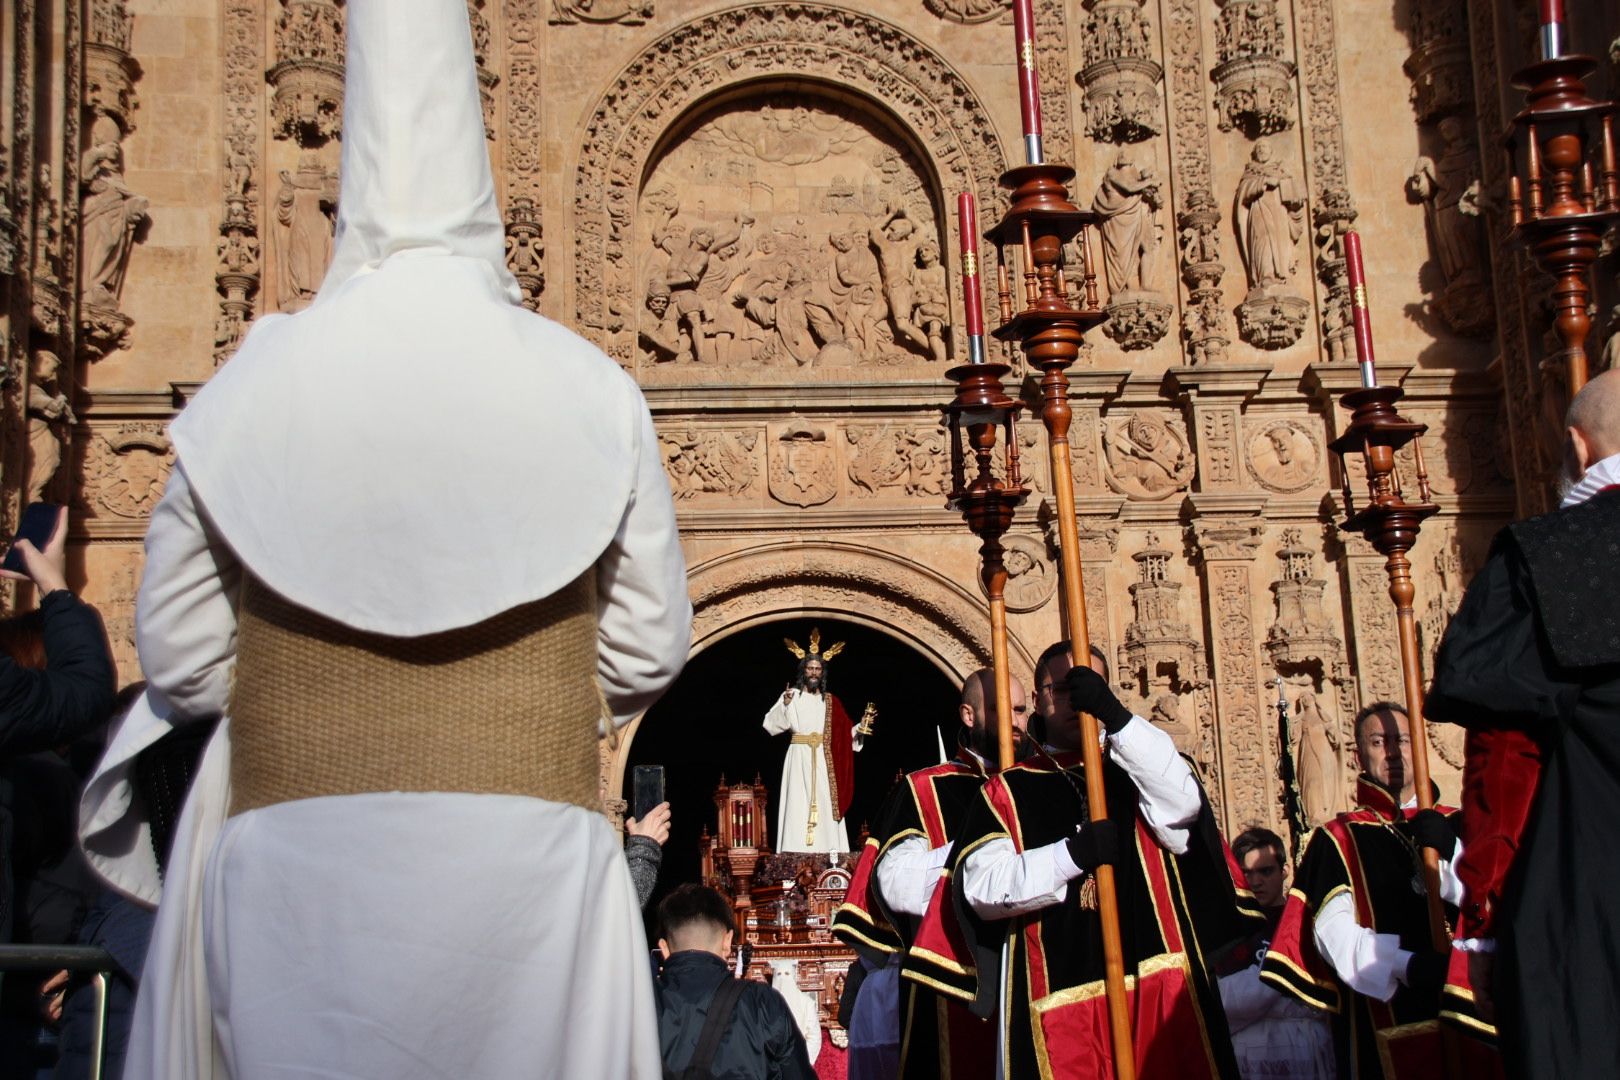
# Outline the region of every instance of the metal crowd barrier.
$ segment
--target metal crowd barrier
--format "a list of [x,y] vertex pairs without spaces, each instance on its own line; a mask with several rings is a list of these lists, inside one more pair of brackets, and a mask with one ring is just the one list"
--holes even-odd
[[90,1080],[101,1080],[104,1056],[108,989],[108,973],[117,969],[117,965],[108,950],[93,946],[0,945],[0,974],[18,971],[91,973],[90,985],[93,994],[92,1037],[90,1052]]

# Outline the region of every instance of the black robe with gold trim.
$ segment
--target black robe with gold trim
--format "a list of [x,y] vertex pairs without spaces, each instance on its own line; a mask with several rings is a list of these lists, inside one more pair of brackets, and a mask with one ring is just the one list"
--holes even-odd
[[[1114,1074],[1109,1040],[1101,927],[1089,874],[1070,882],[1062,903],[1006,920],[979,919],[961,894],[961,860],[990,841],[1005,838],[1021,853],[1069,838],[1086,815],[1085,787],[1078,754],[1016,765],[987,782],[962,831],[947,870],[950,888],[942,881],[905,966],[904,976],[967,1002],[981,1015],[994,1015],[999,994],[1005,990],[1004,1064],[1006,1076],[1111,1080]],[[1207,801],[1191,830],[1188,852],[1177,857],[1161,847],[1138,811],[1139,792],[1123,769],[1105,762],[1110,818],[1118,824],[1124,850],[1115,873],[1128,991],[1131,998],[1137,1073],[1141,1080],[1236,1078],[1238,1074],[1218,990],[1204,955],[1246,935],[1261,916],[1248,891],[1237,886],[1237,869],[1221,840]],[[1002,947],[1006,946],[1010,963],[1002,969]]]
[[[1386,789],[1364,777],[1357,783],[1357,807],[1323,824],[1310,835],[1276,934],[1262,964],[1261,979],[1280,991],[1335,1014],[1334,1033],[1341,1080],[1414,1080],[1444,1075],[1444,1057],[1439,1037],[1438,996],[1423,998],[1401,982],[1392,1000],[1386,1003],[1355,992],[1345,985],[1315,947],[1314,921],[1324,904],[1342,892],[1351,895],[1358,925],[1399,938],[1400,948],[1416,952],[1432,951],[1426,894],[1421,886],[1419,852],[1408,825],[1417,808],[1400,809]],[[1482,1071],[1471,1074],[1477,1080],[1494,1075],[1494,1050],[1467,1039],[1466,1057]],[[1455,909],[1447,905],[1447,922],[1455,922]],[[1437,806],[1442,812],[1453,816],[1457,811]]]
[[[986,776],[978,760],[964,751],[957,759],[906,775],[886,800],[857,863],[847,896],[832,920],[832,932],[875,963],[884,964],[894,955],[903,954],[915,940],[920,919],[888,908],[876,878],[876,864],[889,851],[907,839],[922,837],[931,851],[953,841],[984,782]],[[900,1076],[912,1078],[974,1078],[994,1073],[994,1034],[992,1026],[954,999],[943,997],[920,983],[904,981],[900,992]]]

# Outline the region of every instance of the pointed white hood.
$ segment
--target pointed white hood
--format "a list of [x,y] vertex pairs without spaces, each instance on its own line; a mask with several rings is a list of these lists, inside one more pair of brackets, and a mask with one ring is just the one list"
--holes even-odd
[[181,469],[221,536],[251,572],[288,599],[359,629],[411,636],[467,625],[557,590],[591,566],[612,541],[630,499],[641,442],[653,437],[646,407],[635,384],[593,345],[517,304],[518,290],[503,264],[503,230],[494,199],[464,0],[350,0],[340,208],[334,261],[314,303],[302,313],[257,319],[237,353],[171,425]]
[[329,301],[344,281],[377,268],[387,257],[406,252],[431,252],[463,256],[487,262],[514,303],[520,299],[518,287],[504,265],[504,234],[488,157],[466,3],[393,0],[389,3],[351,3],[348,7],[341,189],[333,257],[316,302]]

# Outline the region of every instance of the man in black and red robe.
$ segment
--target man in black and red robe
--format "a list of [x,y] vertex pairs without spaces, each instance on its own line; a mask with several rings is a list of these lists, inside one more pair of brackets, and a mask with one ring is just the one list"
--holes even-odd
[[[1093,873],[1104,861],[1114,866],[1125,970],[1132,1003],[1134,1055],[1141,1080],[1234,1078],[1238,1076],[1217,988],[1204,954],[1244,936],[1258,913],[1246,888],[1239,893],[1235,871],[1197,780],[1168,735],[1119,704],[1103,676],[1089,668],[1071,668],[1067,649],[1059,649],[1037,666],[1037,690],[1051,748],[991,778],[972,807],[906,964],[905,976],[969,1003],[978,1015],[999,1017],[997,1076],[1111,1080],[1114,1074],[1105,992],[1102,936]],[[1077,709],[1094,714],[1107,732],[1105,765],[1109,818],[1093,823],[1088,812]]]
[[[865,979],[862,995],[894,994],[898,997],[899,1075],[912,1078],[991,1076],[994,1068],[995,1029],[953,997],[940,996],[930,987],[914,980],[888,989],[883,983],[898,980],[899,962],[911,945],[956,837],[997,757],[995,721],[996,699],[993,672],[983,668],[968,677],[962,691],[960,745],[952,760],[906,775],[886,801],[857,864],[847,898],[833,918],[833,932],[881,969]],[[1024,688],[1015,678],[1010,685],[1009,705],[1016,734],[1021,739],[1026,726],[1027,704]]]
[[[1450,863],[1457,849],[1455,809],[1417,810],[1408,717],[1401,705],[1379,701],[1358,712],[1353,728],[1360,767],[1354,809],[1336,816],[1309,835],[1283,915],[1262,965],[1261,979],[1276,989],[1336,1014],[1334,1032],[1340,1080],[1413,1080],[1442,1075],[1445,1061],[1438,1018],[1440,995],[1452,954],[1433,948],[1421,863],[1423,846],[1439,850],[1441,894],[1450,914],[1462,893]],[[1468,1061],[1477,1063],[1476,1080],[1494,1075],[1494,1050],[1475,1044],[1466,1047]]]
[[[1610,855],[1614,822],[1620,819],[1620,592],[1613,579],[1620,560],[1620,372],[1608,371],[1591,380],[1572,401],[1566,422],[1565,493],[1558,511],[1511,525],[1500,533],[1443,638],[1426,710],[1430,718],[1468,728],[1464,784],[1465,852],[1457,871],[1467,891],[1456,943],[1470,962],[1480,1012],[1495,1016],[1508,1073],[1528,1080],[1612,1077],[1620,1064],[1620,865]],[[1467,1023],[1468,994],[1447,989],[1447,1011]]]

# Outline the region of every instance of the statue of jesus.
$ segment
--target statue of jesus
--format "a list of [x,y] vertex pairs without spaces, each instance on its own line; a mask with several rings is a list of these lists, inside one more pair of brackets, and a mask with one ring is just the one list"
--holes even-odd
[[853,791],[853,754],[860,751],[870,731],[870,707],[859,725],[851,721],[841,702],[826,689],[826,664],[844,648],[842,642],[821,653],[819,630],[813,630],[807,651],[791,641],[786,644],[800,659],[796,680],[766,714],[762,725],[769,734],[792,733],[776,798],[778,809],[776,847],[779,852],[848,852],[849,844],[843,819]]

